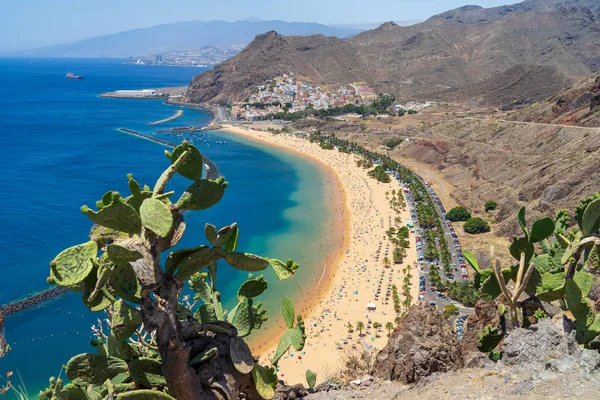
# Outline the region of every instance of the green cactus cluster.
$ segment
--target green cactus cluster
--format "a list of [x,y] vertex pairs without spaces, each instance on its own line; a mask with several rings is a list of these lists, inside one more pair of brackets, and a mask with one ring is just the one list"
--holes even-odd
[[477,345],[479,351],[488,353],[494,350],[502,340],[505,334],[496,327],[490,326],[485,326],[482,331],[478,336],[478,341]]
[[[510,253],[517,261],[523,259],[524,268],[517,264],[501,269],[494,265],[486,269],[480,268],[472,254],[464,252],[466,259],[476,272],[475,285],[483,294],[493,298],[503,294],[505,301],[510,291],[505,284],[511,281],[518,286],[522,286],[521,292],[547,302],[558,301],[565,311],[569,311],[575,321],[578,342],[592,348],[600,348],[600,314],[595,313],[593,305],[587,297],[596,278],[589,271],[596,268],[600,251],[600,192],[580,201],[576,208],[574,221],[576,225],[570,228],[571,220],[568,210],[558,210],[555,219],[547,217],[536,220],[529,231],[525,219],[525,209],[521,208],[518,214],[518,221],[524,235],[513,239],[509,247]],[[507,304],[516,306],[519,295],[512,299],[508,299]],[[510,313],[514,322],[517,313]]]
[[[84,304],[92,311],[103,311],[107,313],[108,332],[99,329],[95,340],[90,343],[96,351],[75,356],[66,364],[65,371],[70,383],[65,385],[60,379],[52,379],[49,388],[40,394],[40,399],[173,399],[178,388],[172,386],[162,365],[164,354],[185,334],[173,332],[175,336],[160,340],[161,331],[154,319],[158,313],[176,319],[181,326],[195,327],[198,331],[192,334],[187,329],[185,336],[222,335],[229,338],[228,354],[219,354],[219,341],[193,352],[187,361],[189,368],[198,371],[215,371],[220,368],[213,366],[225,356],[238,373],[253,381],[257,392],[265,399],[273,398],[277,378],[274,367],[264,367],[257,363],[243,338],[260,328],[267,319],[266,310],[257,299],[269,286],[263,276],[250,275],[239,287],[236,306],[230,311],[224,310],[217,284],[218,268],[222,261],[237,270],[255,273],[271,267],[280,280],[291,278],[298,267],[291,259],[286,262],[237,250],[239,229],[235,223],[219,229],[208,223],[205,227],[206,244],[192,248],[169,251],[178,243],[185,231],[184,213],[191,210],[203,210],[213,206],[222,198],[228,185],[224,178],[213,180],[203,179],[203,158],[197,147],[185,142],[166,154],[171,163],[158,179],[153,189],[134,180],[131,174],[127,176],[130,195],[124,198],[119,192],[109,191],[96,203],[96,211],[84,206],[80,209],[93,223],[87,242],[65,249],[51,262],[48,282],[81,293]],[[288,329],[282,338],[284,352],[291,346],[301,350],[305,339],[303,319],[298,315],[298,323],[294,325],[294,310],[290,300],[285,297],[283,310]],[[175,173],[193,181],[176,202],[169,199],[175,194],[165,190]],[[181,296],[181,289],[187,283],[193,294],[193,305]],[[211,387],[218,392],[230,392],[215,380]],[[168,252],[165,263],[161,265],[161,253]],[[159,346],[168,342],[167,350]]]

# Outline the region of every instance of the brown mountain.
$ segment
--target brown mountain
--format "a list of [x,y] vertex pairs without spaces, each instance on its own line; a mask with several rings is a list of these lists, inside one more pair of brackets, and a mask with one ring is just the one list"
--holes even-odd
[[[344,40],[320,36],[284,37],[272,32],[259,36],[241,53],[212,70],[197,76],[192,80],[188,94],[194,102],[223,103],[244,99],[254,86],[285,72],[294,72],[305,80],[318,84],[347,83],[358,80],[369,82],[376,90],[394,93],[401,99],[456,99],[467,100],[476,98],[489,104],[526,103],[542,100],[573,83],[576,78],[600,71],[600,2],[589,0],[528,0],[515,5],[485,9],[477,6],[468,6],[437,15],[422,23],[406,27],[390,23]],[[497,96],[481,99],[481,94],[488,92],[492,87]],[[526,79],[527,85],[519,85],[520,79]],[[531,94],[531,87],[537,87],[536,93]],[[537,79],[535,71],[543,71]]]

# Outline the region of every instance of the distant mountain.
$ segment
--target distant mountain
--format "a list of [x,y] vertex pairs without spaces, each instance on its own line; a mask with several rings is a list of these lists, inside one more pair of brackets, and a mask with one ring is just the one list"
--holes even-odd
[[342,38],[354,35],[362,31],[361,29],[341,28],[314,23],[275,21],[263,21],[252,17],[242,21],[233,22],[217,21],[193,21],[179,22],[95,37],[71,43],[51,46],[18,52],[14,52],[12,55],[47,57],[127,57],[135,55],[201,48],[207,46],[244,45],[251,42],[256,35],[275,30],[285,35],[307,35],[320,34]]
[[343,40],[318,36],[288,37],[273,33],[259,36],[245,50],[213,69],[193,78],[188,94],[192,100],[203,102],[228,102],[245,98],[252,87],[285,72],[294,72],[303,80],[321,84],[366,81],[377,91],[390,92],[405,100],[476,100],[483,103],[510,108],[513,103],[522,105],[542,100],[573,83],[577,78],[600,72],[600,0],[527,0],[519,4],[485,9],[478,6],[467,6],[437,15],[422,23],[404,27],[392,22]]

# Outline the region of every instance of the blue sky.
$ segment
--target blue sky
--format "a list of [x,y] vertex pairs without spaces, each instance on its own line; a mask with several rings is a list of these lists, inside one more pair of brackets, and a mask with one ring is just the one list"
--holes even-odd
[[0,50],[20,49],[74,41],[98,35],[186,20],[221,20],[234,21],[253,16],[266,20],[274,19],[326,23],[360,23],[415,19],[423,20],[434,14],[467,4],[476,4],[486,7],[515,3],[519,0],[351,0],[191,0],[0,0]]

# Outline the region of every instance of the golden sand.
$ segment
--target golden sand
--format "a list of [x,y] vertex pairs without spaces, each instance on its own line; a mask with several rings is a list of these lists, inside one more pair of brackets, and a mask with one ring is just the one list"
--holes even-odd
[[[318,144],[291,135],[281,134],[276,135],[250,128],[225,125],[224,130],[254,140],[300,154],[317,162],[336,178],[342,193],[334,198],[343,203],[333,208],[339,211],[339,218],[333,229],[344,229],[344,234],[337,257],[330,257],[316,286],[306,288],[305,301],[299,307],[305,320],[307,339],[304,349],[299,352],[293,349],[279,361],[279,377],[290,383],[304,382],[306,368],[318,373],[318,382],[341,369],[340,355],[347,349],[382,348],[387,343],[387,332],[384,328],[387,322],[394,322],[395,315],[390,285],[395,284],[401,293],[403,282],[403,270],[408,265],[412,266],[412,277],[411,295],[415,303],[418,296],[418,271],[415,265],[416,257],[415,236],[409,236],[411,244],[403,263],[386,268],[383,264],[383,257],[392,258],[393,247],[384,233],[392,226],[397,215],[390,207],[386,192],[403,192],[398,182],[383,184],[369,177],[366,170],[356,166],[357,156],[343,153],[336,150],[322,150]],[[276,347],[280,331],[251,342],[251,346],[264,364],[271,359]],[[356,327],[357,321],[362,321],[365,326],[362,337],[356,330],[350,334],[347,327],[349,323]],[[411,218],[407,208],[400,215],[402,223]],[[379,322],[382,326],[377,333],[369,322]],[[368,311],[366,305],[371,302],[376,305],[376,311]]]

